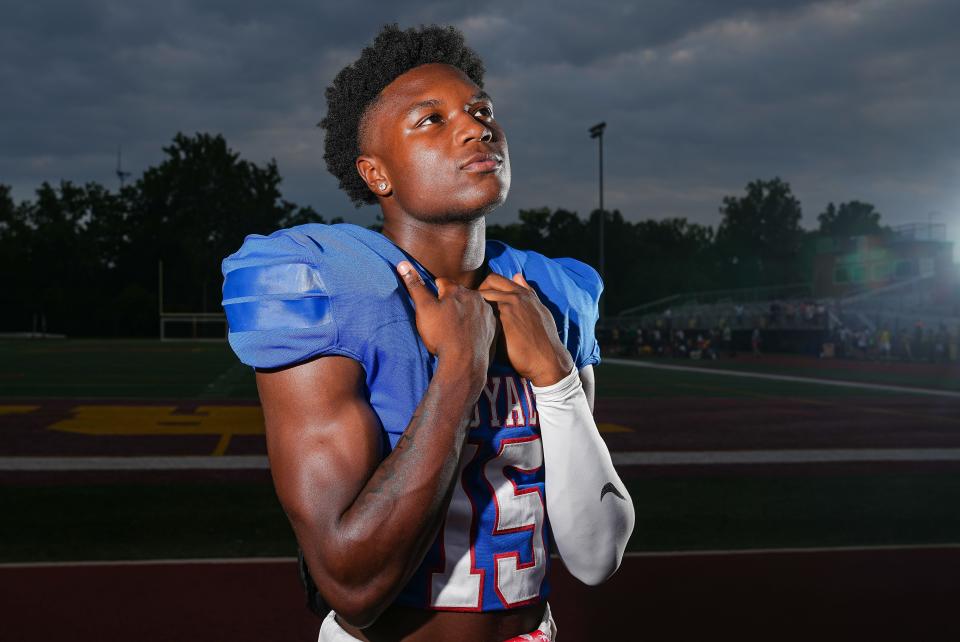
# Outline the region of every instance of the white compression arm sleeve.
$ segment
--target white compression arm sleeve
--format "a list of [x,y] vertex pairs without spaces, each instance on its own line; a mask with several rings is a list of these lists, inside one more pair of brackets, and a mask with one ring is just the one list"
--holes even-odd
[[575,366],[569,375],[557,383],[543,387],[531,386],[535,396],[544,454],[547,510],[557,548],[568,570],[585,584],[596,585],[610,577],[618,569],[635,521],[633,502],[614,468],[610,454],[598,431],[581,384],[578,371]]

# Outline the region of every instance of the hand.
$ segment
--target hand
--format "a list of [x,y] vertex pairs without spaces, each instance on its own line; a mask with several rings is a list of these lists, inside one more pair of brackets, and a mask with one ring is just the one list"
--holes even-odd
[[494,305],[503,330],[508,360],[518,374],[540,387],[555,383],[568,375],[574,365],[572,357],[560,340],[554,319],[520,272],[511,280],[491,272],[477,290],[483,298]]
[[477,292],[463,287],[445,278],[436,279],[439,296],[435,297],[426,287],[418,272],[406,260],[397,264],[397,269],[414,303],[417,329],[428,351],[445,363],[464,363],[478,368],[485,378],[496,330],[496,319],[490,305]]

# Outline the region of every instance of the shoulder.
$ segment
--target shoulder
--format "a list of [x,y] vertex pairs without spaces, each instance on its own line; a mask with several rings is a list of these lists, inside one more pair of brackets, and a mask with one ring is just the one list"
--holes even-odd
[[603,282],[597,270],[586,263],[577,259],[568,257],[552,258],[531,250],[520,250],[500,241],[494,241],[495,245],[491,260],[498,263],[501,267],[523,272],[524,276],[531,284],[542,283],[547,286],[545,294],[553,295],[557,303],[565,303],[575,307],[588,309],[596,306],[603,289]]
[[268,235],[251,234],[246,237],[241,247],[234,253],[224,259],[222,267],[225,278],[231,272],[253,266],[260,267],[273,264],[292,263],[332,267],[357,261],[371,260],[376,256],[370,249],[345,230],[346,225],[306,224],[275,231]]
[[[351,228],[373,233],[353,225],[306,224],[276,231],[269,235],[252,234],[246,237],[241,247],[222,261],[224,303],[236,303],[235,299],[250,297],[284,298],[288,295],[317,296],[332,296],[353,291],[358,283],[363,283],[365,293],[376,287],[376,283],[383,279],[371,278],[390,274],[390,265],[369,246],[361,241],[362,236]],[[395,281],[384,284],[390,289],[395,288]]]
[[520,270],[553,315],[578,368],[600,362],[599,348],[595,336],[595,330],[599,315],[599,299],[603,291],[603,282],[598,272],[585,262],[570,257],[552,258],[534,251],[517,249],[501,242],[495,242],[500,246],[493,259],[500,273],[510,276]]
[[260,368],[277,368],[297,363],[322,354],[339,354],[360,360],[358,346],[346,343],[339,329],[341,319],[350,317],[359,292],[368,297],[377,295],[378,287],[388,293],[396,289],[396,279],[390,276],[391,268],[385,261],[347,229],[354,226],[309,224],[276,231],[269,235],[248,235],[238,250],[223,260],[223,305],[228,321],[230,345],[245,364]]

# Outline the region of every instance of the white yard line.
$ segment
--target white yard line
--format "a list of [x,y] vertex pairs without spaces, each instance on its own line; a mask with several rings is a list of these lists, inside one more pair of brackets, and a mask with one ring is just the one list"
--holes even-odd
[[118,457],[97,456],[91,457],[0,457],[0,471],[29,472],[92,471],[195,470],[265,470],[269,468],[267,457],[260,455],[237,455],[233,456],[158,456],[152,457],[140,456]]
[[[928,550],[960,550],[960,543],[927,544],[810,547],[699,550],[679,551],[648,551],[626,552],[624,558],[651,558],[723,556],[787,555],[800,554],[917,551]],[[0,570],[9,569],[78,568],[89,567],[222,565],[236,564],[240,565],[273,564],[294,564],[298,559],[294,557],[265,557],[261,558],[218,558],[90,561],[37,562],[0,563]],[[560,559],[558,555],[552,554],[551,558]]]
[[732,370],[717,368],[706,368],[663,364],[647,361],[612,358],[608,358],[603,361],[609,364],[712,375],[760,379],[849,388],[947,397],[960,399],[960,392],[927,388],[881,384],[844,380],[828,379]]
[[[655,466],[698,465],[797,464],[876,462],[960,462],[960,448],[873,448],[869,449],[819,449],[696,451],[629,451],[612,453],[613,463],[619,466],[651,465]],[[0,457],[0,471],[10,472],[150,471],[229,470],[267,470],[269,466],[266,456],[249,455],[245,456],[175,456],[151,457]]]
[[125,560],[101,560],[49,562],[0,563],[0,570],[23,568],[29,569],[58,568],[109,567],[138,566],[214,565],[229,564],[256,564],[297,563],[297,557],[264,557],[262,558],[205,558]]
[[891,448],[887,449],[817,449],[773,450],[705,451],[653,451],[613,452],[612,456],[614,464],[621,466],[642,465],[668,466],[677,465],[705,465],[788,464],[878,462],[927,462],[960,461],[960,448]]

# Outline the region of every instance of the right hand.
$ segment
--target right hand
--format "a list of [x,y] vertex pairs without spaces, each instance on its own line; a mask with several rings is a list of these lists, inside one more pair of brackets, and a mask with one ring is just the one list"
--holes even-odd
[[[416,269],[405,260],[397,264],[397,269],[414,303],[417,329],[428,351],[442,361],[446,355],[452,361],[462,361],[469,364],[482,365],[484,374],[489,363],[491,346],[494,340],[496,331],[496,321],[492,308],[477,291],[471,290],[442,277],[436,280],[439,296],[435,297],[426,287]],[[409,268],[404,275],[404,268]]]

